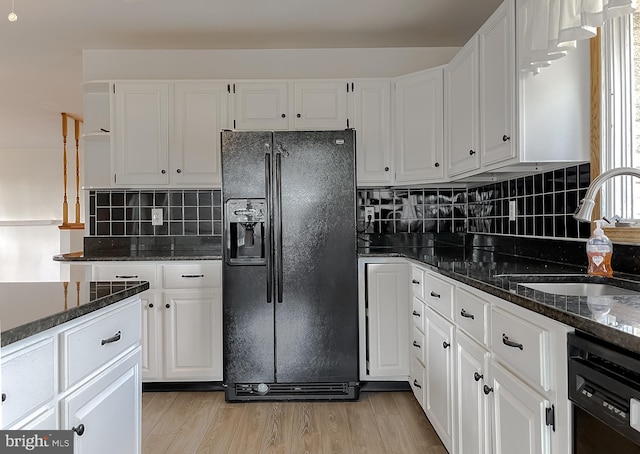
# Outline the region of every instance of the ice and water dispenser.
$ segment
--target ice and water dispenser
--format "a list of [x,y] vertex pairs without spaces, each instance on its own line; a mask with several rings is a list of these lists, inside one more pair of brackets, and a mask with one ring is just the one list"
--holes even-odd
[[266,263],[265,253],[267,209],[265,199],[229,199],[225,205],[225,221],[226,225],[225,232],[226,236],[225,240],[227,251],[227,263],[234,265],[250,264],[257,265]]

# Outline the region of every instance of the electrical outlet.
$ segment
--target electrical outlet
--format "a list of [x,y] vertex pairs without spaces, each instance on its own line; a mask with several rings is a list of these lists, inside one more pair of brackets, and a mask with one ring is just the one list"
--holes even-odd
[[152,225],[162,225],[163,223],[163,209],[161,208],[153,208],[151,213],[152,221]]
[[517,210],[517,205],[516,201],[509,201],[509,221],[514,221],[516,220]]
[[365,209],[365,222],[373,222],[373,221],[375,218],[375,211],[373,206],[366,206]]

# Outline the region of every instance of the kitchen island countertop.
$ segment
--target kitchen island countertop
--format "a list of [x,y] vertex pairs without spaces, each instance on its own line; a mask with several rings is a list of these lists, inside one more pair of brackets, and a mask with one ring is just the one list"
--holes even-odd
[[14,282],[0,283],[0,336],[1,346],[5,346],[123,300],[150,288],[148,282],[142,281],[124,281],[122,282]]
[[485,250],[460,247],[398,247],[372,246],[359,248],[359,257],[402,257],[415,260],[440,274],[580,330],[591,334],[630,351],[640,354],[640,296],[625,295],[621,296],[591,297],[551,294],[526,287],[520,284],[527,282],[562,282],[579,280],[611,284],[640,292],[640,276],[615,274],[613,279],[588,277],[583,267],[508,255]]

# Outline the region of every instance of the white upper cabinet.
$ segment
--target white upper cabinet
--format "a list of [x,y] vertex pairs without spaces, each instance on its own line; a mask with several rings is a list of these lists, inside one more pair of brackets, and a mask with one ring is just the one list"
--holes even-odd
[[115,185],[163,185],[169,183],[168,164],[169,98],[169,82],[124,82],[115,84],[115,125],[113,149],[113,155],[115,171]]
[[356,147],[357,183],[358,187],[375,186],[388,186],[392,184],[394,173],[393,168],[391,138],[391,85],[388,79],[372,80],[356,80],[353,84],[353,101],[350,113],[351,126],[355,128],[356,134]]
[[515,39],[515,10],[513,1],[505,1],[482,27],[478,33],[479,49],[480,143],[481,162],[485,166],[516,157],[516,96]]
[[220,130],[228,128],[227,119],[227,84],[216,82],[179,82],[174,84],[174,106],[172,146],[170,156],[171,180],[178,186],[193,186],[208,185],[220,188],[221,184]]
[[339,130],[347,127],[347,81],[303,81],[293,83],[294,99],[294,105],[293,130]]
[[443,69],[439,67],[395,78],[395,150],[396,156],[395,183],[423,183],[443,181],[444,177],[443,152]]
[[445,72],[445,103],[446,145],[448,161],[448,176],[455,176],[480,168],[479,138],[478,75],[478,41],[475,35],[458,53],[447,66]]
[[249,81],[247,82],[238,82],[231,85],[231,91],[233,98],[233,128],[239,130],[289,130],[289,90],[287,81]]

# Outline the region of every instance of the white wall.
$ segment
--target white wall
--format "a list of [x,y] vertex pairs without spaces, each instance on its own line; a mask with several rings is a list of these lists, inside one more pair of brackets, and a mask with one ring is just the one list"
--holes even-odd
[[458,51],[458,47],[437,48],[374,48],[352,49],[271,49],[249,50],[83,50],[83,81],[114,79],[184,79],[281,78],[285,79],[310,78],[393,77],[448,63]]
[[[60,264],[52,260],[53,255],[60,253],[60,232],[58,228],[62,217],[63,186],[62,139],[60,148],[31,150],[23,149],[0,149],[1,164],[0,169],[0,281],[35,281],[60,280]],[[75,201],[75,148],[68,149],[70,163],[69,168],[68,198],[71,209],[71,222],[73,222],[73,212]]]

